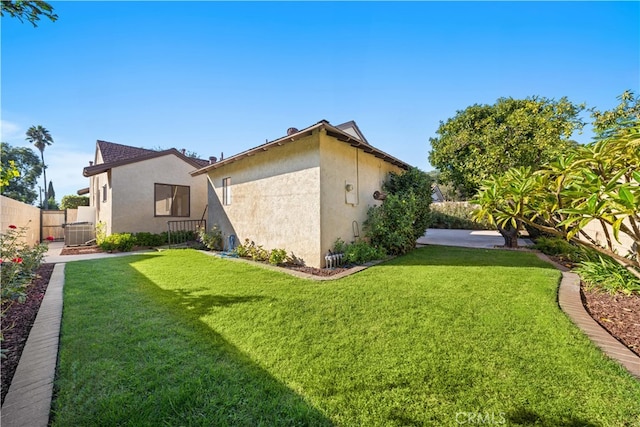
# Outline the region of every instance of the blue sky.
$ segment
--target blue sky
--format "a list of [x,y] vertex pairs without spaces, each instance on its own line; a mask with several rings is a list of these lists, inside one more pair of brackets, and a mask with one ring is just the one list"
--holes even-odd
[[[522,98],[535,95],[555,99],[566,96],[573,102],[608,110],[617,104],[616,97],[627,89],[640,93],[640,2],[408,2],[398,3],[376,2],[53,2],[58,22],[41,21],[38,27],[3,17],[1,31],[1,139],[13,145],[27,145],[24,134],[30,125],[44,125],[56,142],[45,150],[48,178],[53,181],[58,199],[88,185],[81,171],[93,158],[97,139],[148,148],[187,148],[204,158],[224,152],[226,157],[284,135],[289,127],[305,128],[324,118],[334,124],[355,120],[372,145],[423,170],[432,170],[428,163],[429,137],[434,137],[439,124],[472,104],[492,104],[500,97]],[[588,130],[574,139],[587,143],[593,135]]]

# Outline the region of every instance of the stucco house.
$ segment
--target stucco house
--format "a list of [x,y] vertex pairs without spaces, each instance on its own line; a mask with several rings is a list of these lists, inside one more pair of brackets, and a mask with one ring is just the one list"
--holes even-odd
[[208,184],[208,225],[218,224],[225,236],[235,235],[240,242],[248,238],[266,249],[283,248],[304,260],[308,266],[324,267],[324,256],[338,238],[350,243],[363,234],[363,226],[369,207],[382,203],[374,198],[390,172],[400,173],[410,166],[370,145],[354,121],[335,126],[324,120],[301,130],[290,128],[284,136],[220,161],[213,162],[192,172],[193,178],[206,177]]
[[189,157],[174,148],[160,151],[138,148],[99,140],[96,144],[95,160],[83,169],[83,175],[90,179],[89,191],[91,216],[95,218],[94,224],[104,223],[106,234],[129,232],[143,232],[160,233],[167,230],[167,220],[195,220],[204,217],[207,203],[206,176],[192,176],[190,172],[203,167],[208,161]]

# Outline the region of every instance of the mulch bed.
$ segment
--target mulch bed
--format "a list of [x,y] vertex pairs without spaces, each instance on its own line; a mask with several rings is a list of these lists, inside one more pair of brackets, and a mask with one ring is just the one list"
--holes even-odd
[[587,290],[583,285],[582,289],[583,303],[588,312],[600,325],[637,355],[640,356],[640,295],[635,294],[631,296],[627,296],[619,294],[612,295],[595,290]]
[[[7,357],[1,359],[0,373],[1,381],[1,400],[3,403],[16,369],[29,333],[33,324],[45,294],[55,264],[49,263],[41,265],[37,272],[37,277],[27,289],[27,296],[24,303],[2,304],[2,310],[6,315],[2,320],[2,326],[4,333],[4,339],[1,344],[3,351]],[[4,330],[4,329],[12,325],[12,329]]]

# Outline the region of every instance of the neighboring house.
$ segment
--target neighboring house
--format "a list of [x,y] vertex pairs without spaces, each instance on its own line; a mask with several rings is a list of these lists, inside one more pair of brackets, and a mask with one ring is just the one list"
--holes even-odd
[[133,147],[104,141],[97,141],[95,159],[89,166],[84,168],[83,175],[90,178],[89,192],[90,206],[94,210],[95,224],[104,223],[106,234],[129,232],[143,232],[160,233],[167,230],[167,220],[194,220],[204,218],[207,201],[206,176],[191,176],[190,172],[203,167],[208,161],[187,157],[184,153],[174,149],[159,151]]
[[194,177],[208,177],[208,225],[218,224],[225,236],[235,235],[241,244],[247,238],[266,249],[283,248],[303,259],[308,266],[319,267],[324,266],[324,256],[338,238],[350,242],[364,235],[362,228],[370,206],[382,204],[374,198],[374,192],[379,192],[389,172],[401,173],[411,166],[371,146],[353,121],[334,126],[323,120],[314,125],[299,131],[293,127],[288,130],[288,135],[233,156],[210,164],[190,173]]

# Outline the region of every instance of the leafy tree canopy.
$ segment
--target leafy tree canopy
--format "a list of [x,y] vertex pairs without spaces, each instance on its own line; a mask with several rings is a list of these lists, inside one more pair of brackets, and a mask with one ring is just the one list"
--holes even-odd
[[594,131],[598,138],[602,138],[611,137],[623,129],[629,129],[640,120],[640,96],[636,96],[631,90],[627,90],[616,98],[621,102],[614,109],[606,111],[600,111],[593,108],[589,110],[593,119]]
[[13,147],[3,141],[0,146],[2,170],[8,169],[12,161],[20,175],[9,180],[8,184],[2,188],[2,194],[10,198],[29,204],[33,204],[38,197],[38,192],[34,189],[36,185],[37,180],[42,173],[42,166],[40,160],[35,152],[30,147]]
[[62,199],[60,205],[60,209],[75,209],[79,206],[89,206],[90,202],[89,197],[85,196],[73,195],[65,195]]
[[492,175],[506,172],[511,167],[523,166],[538,167],[576,144],[570,138],[574,131],[583,129],[584,123],[579,117],[580,112],[584,110],[584,105],[573,104],[564,97],[557,101],[539,97],[530,97],[525,99],[501,98],[493,105],[473,105],[462,111],[458,111],[454,117],[444,122],[440,122],[436,138],[430,138],[432,149],[429,156],[430,163],[441,171],[441,179],[445,182],[450,182],[466,197],[472,196],[483,181]]
[[37,0],[33,1],[25,0],[2,0],[0,3],[0,16],[4,17],[6,13],[11,17],[16,18],[22,22],[26,21],[31,22],[34,27],[37,27],[37,21],[39,21],[41,16],[44,16],[54,22],[59,18],[53,11],[53,7],[48,2]]

